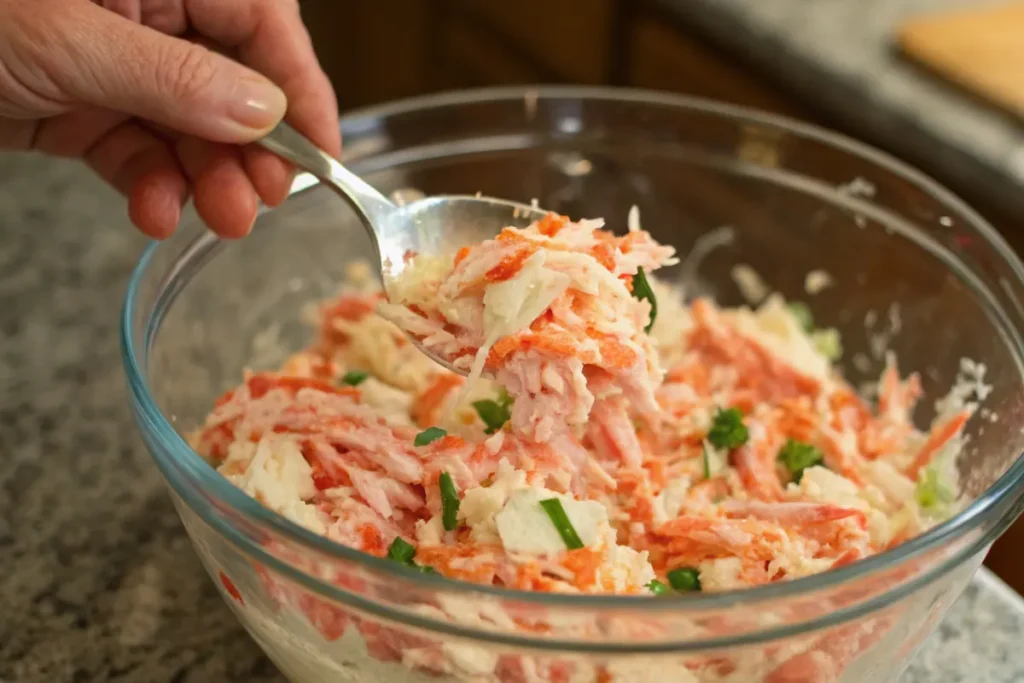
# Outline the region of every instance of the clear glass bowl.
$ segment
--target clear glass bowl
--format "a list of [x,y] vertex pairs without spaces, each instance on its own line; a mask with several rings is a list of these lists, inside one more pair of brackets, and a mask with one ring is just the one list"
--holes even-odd
[[[297,683],[344,681],[560,681],[614,683],[650,681],[887,681],[895,678],[979,565],[990,545],[1021,511],[1024,478],[1022,402],[1024,269],[1005,243],[982,219],[946,190],[891,158],[840,136],[770,116],[672,95],[592,88],[515,88],[440,95],[393,104],[345,117],[346,162],[384,191],[413,187],[426,193],[482,193],[540,204],[575,217],[605,217],[621,227],[631,204],[640,205],[644,227],[687,254],[703,234],[730,225],[736,241],[707,255],[695,277],[684,264],[674,273],[730,305],[742,300],[728,273],[734,263],[748,263],[784,295],[804,299],[803,274],[821,267],[838,283],[812,298],[816,319],[843,334],[847,375],[853,383],[879,377],[885,344],[899,355],[903,371],[920,371],[927,394],[938,397],[951,385],[962,356],[985,362],[994,385],[985,414],[971,419],[969,447],[960,464],[970,504],[958,516],[891,551],[825,574],[731,593],[658,600],[643,597],[530,594],[410,574],[393,564],[333,544],[268,511],[218,475],[187,446],[183,435],[200,424],[216,396],[239,381],[244,368],[270,369],[311,338],[302,310],[308,302],[334,293],[348,262],[371,257],[370,245],[349,208],[336,196],[301,177],[295,193],[281,208],[262,214],[251,237],[231,245],[215,240],[195,223],[145,252],[129,286],[122,324],[125,365],[140,429],[202,560],[233,610],[282,671]],[[929,405],[917,417],[929,421]]]

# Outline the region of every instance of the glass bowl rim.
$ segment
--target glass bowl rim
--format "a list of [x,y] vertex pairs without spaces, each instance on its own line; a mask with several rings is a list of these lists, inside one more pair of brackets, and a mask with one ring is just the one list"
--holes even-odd
[[[149,387],[137,350],[141,341],[147,350],[162,322],[151,314],[147,318],[144,339],[136,339],[131,325],[142,282],[161,242],[149,243],[131,274],[120,318],[121,352],[137,422],[163,448],[147,448],[173,489],[205,521],[251,556],[255,555],[314,591],[340,602],[350,602],[350,594],[307,574],[263,550],[221,516],[211,514],[211,498],[251,521],[322,557],[352,563],[385,579],[431,587],[455,594],[488,596],[546,607],[640,610],[651,614],[665,610],[708,611],[724,608],[747,607],[830,589],[897,566],[970,531],[987,518],[986,514],[1016,490],[1024,489],[1024,457],[1019,456],[996,481],[955,516],[899,546],[834,570],[797,579],[720,593],[704,593],[673,601],[650,600],[649,596],[596,594],[580,595],[537,592],[488,586],[427,575],[412,576],[394,563],[328,540],[268,509],[223,478],[187,445],[158,407]],[[403,99],[353,111],[340,118],[341,129],[364,130],[375,120],[455,106],[531,99],[628,103],[665,106],[743,123],[763,125],[795,137],[838,149],[892,172],[957,211],[1024,285],[1024,265],[994,228],[952,192],[914,168],[880,150],[839,133],[815,125],[745,107],[689,96],[638,89],[601,86],[505,86],[451,91]],[[298,177],[289,198],[317,184],[309,178]],[[1012,349],[1019,362],[1024,358],[1024,346],[1018,340]],[[926,572],[928,576],[953,568],[949,561]],[[207,496],[196,496],[187,484],[199,487]],[[976,548],[987,539],[982,538],[971,545]]]

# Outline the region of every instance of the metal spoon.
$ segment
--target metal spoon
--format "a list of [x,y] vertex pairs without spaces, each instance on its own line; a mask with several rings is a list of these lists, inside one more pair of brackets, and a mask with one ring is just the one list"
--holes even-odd
[[[353,207],[370,236],[374,246],[385,288],[384,272],[396,277],[404,269],[406,253],[452,253],[461,247],[495,237],[505,227],[526,225],[546,215],[543,210],[510,201],[478,196],[446,195],[423,198],[401,206],[395,204],[293,128],[283,122],[256,143],[317,178],[337,193]],[[456,373],[467,375],[466,370],[456,368],[412,339],[416,346],[435,361]]]

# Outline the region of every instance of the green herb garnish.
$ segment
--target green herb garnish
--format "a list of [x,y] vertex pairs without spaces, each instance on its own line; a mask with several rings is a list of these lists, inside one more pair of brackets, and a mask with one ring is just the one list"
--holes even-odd
[[841,338],[837,330],[832,328],[822,329],[817,329],[810,308],[806,303],[798,301],[791,301],[786,304],[789,311],[801,328],[810,338],[811,342],[815,349],[831,362],[837,361],[842,355],[842,349]]
[[413,561],[416,554],[416,548],[399,537],[396,537],[390,546],[387,555],[388,559],[396,562],[410,569],[426,574],[437,574],[436,570],[432,566],[418,565]]
[[416,552],[415,547],[397,536],[389,547],[387,558],[391,560],[404,564],[411,564]]
[[568,549],[573,550],[583,548],[584,545],[571,523],[560,500],[556,498],[552,498],[540,501],[540,504],[546,512],[565,543]]
[[486,426],[485,434],[493,434],[500,430],[511,417],[511,408],[514,401],[503,388],[497,400],[484,400],[472,402],[472,406]]
[[707,446],[702,443],[702,456],[703,474],[705,479],[711,479],[711,474],[710,455],[708,452]]
[[920,507],[927,510],[937,508],[950,503],[955,499],[953,492],[940,481],[938,472],[933,466],[924,469],[915,489],[915,498]]
[[714,417],[712,425],[707,434],[708,441],[715,447],[730,450],[737,448],[745,444],[749,438],[748,428],[743,424],[743,414],[739,409],[730,408],[725,410],[718,410]]
[[682,567],[671,570],[667,573],[666,577],[674,590],[681,592],[696,592],[701,591],[701,586],[698,569],[689,567]]
[[460,505],[460,501],[458,495],[453,479],[446,471],[440,475],[439,482],[442,504],[442,520],[444,529],[448,531],[452,531],[456,529],[458,525],[457,516]]
[[649,322],[645,328],[645,332],[650,333],[657,315],[657,304],[655,296],[642,267],[638,267],[637,273],[633,276],[632,283],[632,295],[639,300],[647,300],[650,304],[650,317]]
[[814,331],[815,327],[814,319],[809,306],[805,303],[798,301],[791,301],[786,304],[789,311],[797,321],[803,331],[809,334]]
[[421,447],[429,444],[447,435],[446,430],[436,427],[431,427],[417,434],[414,440],[414,446]]
[[654,579],[644,586],[653,594],[660,596],[669,593],[669,587],[661,581]]
[[811,341],[816,350],[831,362],[835,362],[842,356],[843,350],[840,336],[838,331],[832,328],[816,330],[810,334]]
[[824,455],[819,449],[810,444],[789,439],[779,451],[777,458],[786,468],[790,472],[793,483],[800,483],[804,470],[810,467],[824,464]]
[[353,370],[345,373],[345,375],[341,378],[343,383],[350,386],[357,386],[366,380],[369,376],[369,372],[358,370]]

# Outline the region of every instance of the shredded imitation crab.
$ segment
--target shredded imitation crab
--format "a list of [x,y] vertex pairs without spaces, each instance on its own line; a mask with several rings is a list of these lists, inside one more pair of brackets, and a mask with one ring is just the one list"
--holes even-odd
[[[506,228],[498,237],[445,256],[409,255],[400,274],[389,283],[390,302],[359,271],[352,286],[318,310],[319,335],[314,345],[291,358],[279,372],[255,374],[221,398],[192,443],[220,472],[263,504],[334,541],[421,571],[465,581],[539,591],[665,595],[727,590],[801,577],[839,567],[899,544],[950,513],[955,495],[952,461],[962,444],[962,430],[975,406],[965,392],[953,392],[928,432],[918,431],[911,416],[922,391],[917,376],[901,377],[891,356],[879,382],[878,405],[869,405],[839,376],[818,343],[807,310],[772,294],[758,309],[721,309],[705,298],[683,305],[682,296],[650,275],[675,261],[673,248],[658,244],[634,223],[623,237],[604,230],[602,221],[578,221],[551,214],[525,229]],[[466,379],[434,364],[407,341],[405,333],[470,375]]]

